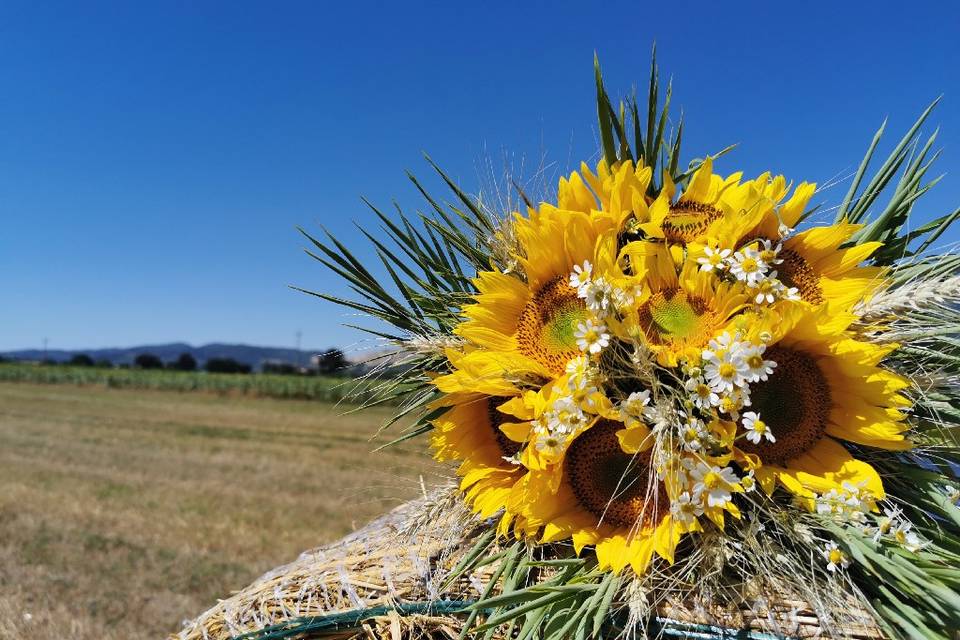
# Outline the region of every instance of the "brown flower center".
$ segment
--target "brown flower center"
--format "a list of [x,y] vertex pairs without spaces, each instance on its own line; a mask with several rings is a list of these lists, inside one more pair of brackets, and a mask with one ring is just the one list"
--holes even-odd
[[775,346],[764,352],[764,358],[778,363],[769,379],[752,386],[750,410],[757,412],[777,440],[772,443],[763,438],[757,445],[741,438],[739,447],[745,452],[757,454],[764,463],[782,465],[808,451],[824,436],[831,405],[831,389],[816,360],[807,353],[785,347]]
[[606,523],[619,527],[633,527],[638,524],[646,526],[657,522],[669,509],[668,499],[660,482],[655,491],[648,491],[650,479],[649,453],[627,454],[621,448],[616,433],[624,425],[610,420],[602,420],[573,440],[566,454],[564,473],[581,507]]
[[800,296],[803,300],[813,304],[821,304],[824,299],[818,276],[803,256],[789,248],[779,251],[778,257],[784,261],[776,267],[779,279],[786,287],[796,287]]
[[667,241],[674,244],[685,244],[696,239],[705,233],[711,224],[723,216],[722,211],[708,204],[682,200],[670,205],[670,210],[662,222],[662,230]]
[[585,303],[565,278],[558,277],[544,285],[525,306],[518,319],[517,340],[520,352],[543,365],[555,373],[561,373],[568,361],[580,354],[576,341],[577,326],[588,318]]

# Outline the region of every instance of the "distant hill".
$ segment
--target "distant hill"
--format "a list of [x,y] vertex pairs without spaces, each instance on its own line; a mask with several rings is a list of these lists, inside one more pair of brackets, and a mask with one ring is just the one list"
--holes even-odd
[[201,366],[210,358],[230,358],[249,365],[255,369],[261,368],[264,362],[277,361],[308,366],[313,355],[320,353],[328,349],[306,349],[299,352],[290,348],[214,343],[195,347],[185,343],[170,343],[155,345],[145,345],[126,348],[115,348],[79,350],[48,350],[32,349],[4,352],[0,356],[18,360],[41,360],[45,357],[58,362],[66,361],[75,355],[83,353],[88,355],[95,360],[106,359],[115,364],[131,364],[136,356],[143,353],[152,353],[165,362],[174,361],[181,353],[190,353]]

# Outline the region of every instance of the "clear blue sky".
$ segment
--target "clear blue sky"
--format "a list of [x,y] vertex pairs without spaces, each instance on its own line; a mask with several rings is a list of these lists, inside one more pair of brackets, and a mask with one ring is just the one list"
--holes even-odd
[[[52,348],[88,348],[174,341],[289,345],[300,328],[305,346],[352,345],[359,336],[339,323],[352,320],[340,309],[286,288],[289,283],[343,294],[344,287],[304,254],[295,224],[316,230],[320,223],[351,240],[351,221],[373,223],[359,198],[420,206],[403,172],[429,173],[419,154],[426,150],[471,192],[482,185],[477,169],[489,158],[499,169],[505,152],[532,168],[544,154],[553,175],[596,153],[591,56],[600,54],[612,94],[622,94],[646,79],[650,44],[657,40],[663,73],[675,77],[675,104],[687,114],[686,159],[738,141],[740,148],[720,164],[721,171],[773,169],[795,179],[824,180],[851,171],[883,116],[890,116],[890,133],[901,132],[934,96],[946,94],[933,122],[943,126],[941,171],[953,170],[919,208],[923,218],[960,205],[960,11],[955,3],[837,3],[804,3],[803,9],[771,2],[544,4],[492,3],[232,2],[3,3],[0,19],[0,350],[39,346],[46,336]],[[826,195],[838,200],[845,186]]]

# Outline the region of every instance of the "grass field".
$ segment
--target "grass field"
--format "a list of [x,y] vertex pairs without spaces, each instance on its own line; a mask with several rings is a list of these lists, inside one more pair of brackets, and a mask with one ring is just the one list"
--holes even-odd
[[7,362],[0,364],[0,382],[22,382],[44,384],[71,384],[81,386],[101,386],[118,389],[126,388],[177,391],[201,391],[225,395],[240,395],[262,397],[305,399],[337,402],[348,396],[357,399],[360,389],[358,381],[344,377],[261,374],[227,374],[198,371],[119,369],[68,366],[64,365],[46,366],[25,363]]
[[195,615],[271,567],[293,559],[302,551],[340,536],[392,506],[419,493],[421,478],[430,487],[446,472],[428,460],[421,441],[369,455],[375,444],[368,441],[385,414],[372,412],[342,417],[342,409],[317,402],[52,385],[0,383],[0,637],[65,640],[159,638],[178,629],[181,620]]

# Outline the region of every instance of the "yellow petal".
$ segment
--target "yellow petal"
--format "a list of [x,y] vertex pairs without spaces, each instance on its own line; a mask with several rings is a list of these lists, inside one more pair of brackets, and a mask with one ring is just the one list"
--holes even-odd
[[821,493],[834,489],[841,489],[843,481],[856,485],[862,482],[878,499],[882,499],[885,494],[880,476],[872,466],[865,462],[854,459],[850,452],[839,443],[829,437],[823,437],[812,449],[793,460],[789,461],[785,472],[803,487]]
[[653,444],[653,440],[650,436],[650,430],[641,423],[635,422],[631,424],[630,428],[618,430],[616,434],[624,452],[634,454],[649,449]]

